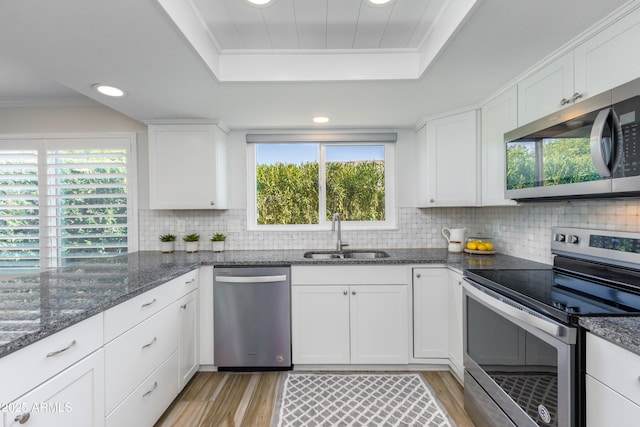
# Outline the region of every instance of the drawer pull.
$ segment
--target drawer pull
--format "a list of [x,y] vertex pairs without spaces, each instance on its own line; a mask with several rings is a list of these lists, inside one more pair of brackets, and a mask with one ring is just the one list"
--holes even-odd
[[24,424],[28,421],[30,417],[30,413],[28,412],[26,413],[20,414],[15,417],[14,422],[16,422],[20,424]]
[[147,303],[141,305],[143,306],[140,307],[144,308],[149,306],[155,303],[156,301],[155,297],[153,300]]
[[194,282],[195,282],[195,278],[193,278],[185,282],[185,285],[188,285]]
[[157,381],[155,381],[151,389],[144,393],[142,396],[145,397],[152,393],[157,387],[158,385]]
[[183,310],[187,308],[187,306],[188,305],[184,304],[180,306]]
[[157,342],[157,337],[154,337],[152,341],[149,343],[142,346],[142,350],[143,349],[147,348],[151,346]]
[[47,353],[46,356],[48,358],[64,352],[68,350],[73,346],[76,344],[76,340],[73,340],[68,346],[62,349]]

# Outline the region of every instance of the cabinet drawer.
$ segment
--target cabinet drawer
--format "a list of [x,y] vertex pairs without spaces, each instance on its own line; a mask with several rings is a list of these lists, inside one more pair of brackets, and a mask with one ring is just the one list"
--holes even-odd
[[586,375],[586,427],[592,427],[615,426],[627,426],[633,423],[631,420],[636,420],[640,419],[640,407],[621,395],[611,389],[589,375]]
[[169,356],[178,349],[179,337],[179,322],[178,303],[174,303],[114,340],[105,346],[105,390],[106,414],[110,413],[117,405]]
[[349,285],[368,284],[373,285],[377,284],[386,285],[396,284],[405,285],[409,282],[408,274],[408,270],[406,266],[374,265],[361,266],[295,266],[291,268],[292,284],[297,285]]
[[589,375],[603,383],[635,403],[640,405],[640,356],[612,343],[590,333],[587,333],[587,342],[586,370]]
[[98,350],[52,378],[20,398],[8,405],[4,413],[5,427],[17,427],[23,424],[35,427],[64,427],[71,426],[98,427],[104,425],[104,362],[102,350]]
[[178,393],[178,355],[176,351],[137,388],[128,396],[126,400],[113,411],[106,419],[106,427],[134,426],[152,426],[163,413]]
[[102,346],[102,326],[103,318],[102,313],[71,326],[0,359],[0,376],[2,383],[0,390],[0,405],[12,401],[55,375]]
[[107,343],[123,333],[166,307],[182,295],[180,286],[185,284],[180,282],[183,276],[181,276],[112,308],[105,312],[104,329],[104,342]]

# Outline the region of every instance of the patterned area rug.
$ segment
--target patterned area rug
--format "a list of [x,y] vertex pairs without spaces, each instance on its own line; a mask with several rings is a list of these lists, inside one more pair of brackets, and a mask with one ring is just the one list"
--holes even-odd
[[454,427],[455,424],[441,406],[421,375],[417,373],[400,374],[390,373],[343,374],[339,373],[300,373],[292,372],[287,375],[277,401],[272,426],[277,427],[325,426],[329,427],[384,426],[409,426]]

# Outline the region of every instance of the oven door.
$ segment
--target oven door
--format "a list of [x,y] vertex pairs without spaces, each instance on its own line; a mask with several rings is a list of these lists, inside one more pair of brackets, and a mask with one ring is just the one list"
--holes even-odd
[[465,407],[477,426],[554,426],[571,427],[575,425],[575,346],[577,330],[572,327],[553,321],[467,278],[464,287],[464,355],[465,377]]

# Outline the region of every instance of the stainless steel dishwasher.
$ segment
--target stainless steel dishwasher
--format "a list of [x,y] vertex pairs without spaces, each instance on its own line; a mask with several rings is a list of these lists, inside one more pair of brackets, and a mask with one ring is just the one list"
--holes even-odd
[[291,360],[290,267],[215,267],[214,272],[214,364],[221,370],[291,369]]

